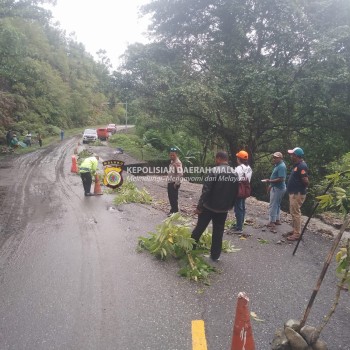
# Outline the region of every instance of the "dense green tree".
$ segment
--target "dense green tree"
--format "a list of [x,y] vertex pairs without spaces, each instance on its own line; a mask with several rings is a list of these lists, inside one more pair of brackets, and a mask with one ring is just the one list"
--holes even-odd
[[48,126],[48,130],[54,130],[50,125],[61,127],[80,126],[99,123],[113,118],[113,110],[105,107],[114,94],[111,90],[110,63],[106,57],[101,58],[100,62],[95,62],[92,56],[86,52],[84,46],[66,35],[60,28],[50,22],[51,13],[40,6],[44,3],[53,3],[56,1],[26,1],[4,0],[0,4],[0,128],[1,130],[11,127],[23,132],[30,125],[36,128]]
[[[350,142],[344,137],[349,131],[348,55],[349,51],[349,27],[348,4],[345,0],[315,1],[293,0],[232,1],[222,0],[170,0],[155,0],[143,7],[143,12],[152,16],[151,30],[155,39],[155,44],[130,46],[125,56],[125,62],[118,86],[129,86],[143,102],[143,108],[161,124],[188,128],[190,135],[198,135],[204,140],[208,134],[214,144],[229,147],[233,154],[241,147],[247,148],[255,159],[260,154],[268,153],[277,148],[282,150],[300,143],[313,150],[317,158],[319,150],[312,146],[310,140],[321,145],[326,136],[330,140],[343,139],[332,151],[341,154]],[[340,123],[341,128],[337,130],[336,123]],[[319,161],[328,161],[323,156]],[[329,132],[325,136],[325,127]]]

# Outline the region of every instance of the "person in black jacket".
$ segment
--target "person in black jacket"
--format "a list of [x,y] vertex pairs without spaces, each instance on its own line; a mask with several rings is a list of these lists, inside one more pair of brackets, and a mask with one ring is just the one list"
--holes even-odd
[[225,221],[229,210],[233,208],[237,194],[238,184],[238,177],[233,168],[228,165],[228,154],[223,151],[219,151],[216,155],[215,161],[216,165],[205,178],[202,190],[202,193],[195,212],[198,214],[198,219],[197,224],[192,233],[192,237],[197,243],[210,222],[211,220],[213,226],[211,250],[211,254],[210,256],[213,261],[218,261],[221,253]]

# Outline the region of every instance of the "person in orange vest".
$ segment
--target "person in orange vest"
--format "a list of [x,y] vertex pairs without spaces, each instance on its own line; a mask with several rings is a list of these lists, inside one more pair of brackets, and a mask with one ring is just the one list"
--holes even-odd
[[98,168],[98,163],[99,157],[98,155],[94,155],[92,156],[84,159],[80,166],[79,170],[83,185],[84,189],[84,195],[87,196],[94,196],[93,192],[91,194],[92,176],[94,176],[95,175]]

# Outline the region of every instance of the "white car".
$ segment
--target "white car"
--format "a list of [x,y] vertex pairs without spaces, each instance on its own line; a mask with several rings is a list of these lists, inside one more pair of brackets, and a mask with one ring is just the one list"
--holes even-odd
[[97,131],[96,129],[85,129],[83,135],[83,143],[95,142],[98,138]]

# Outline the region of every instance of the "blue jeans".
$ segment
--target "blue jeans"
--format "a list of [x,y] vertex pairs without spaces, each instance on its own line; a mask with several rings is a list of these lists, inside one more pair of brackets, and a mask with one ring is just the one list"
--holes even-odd
[[282,199],[286,191],[286,189],[281,189],[274,187],[272,187],[270,191],[269,213],[269,218],[270,222],[275,222],[280,220],[280,207]]
[[245,198],[237,198],[235,202],[234,210],[236,219],[236,230],[241,231],[242,231],[245,217]]

